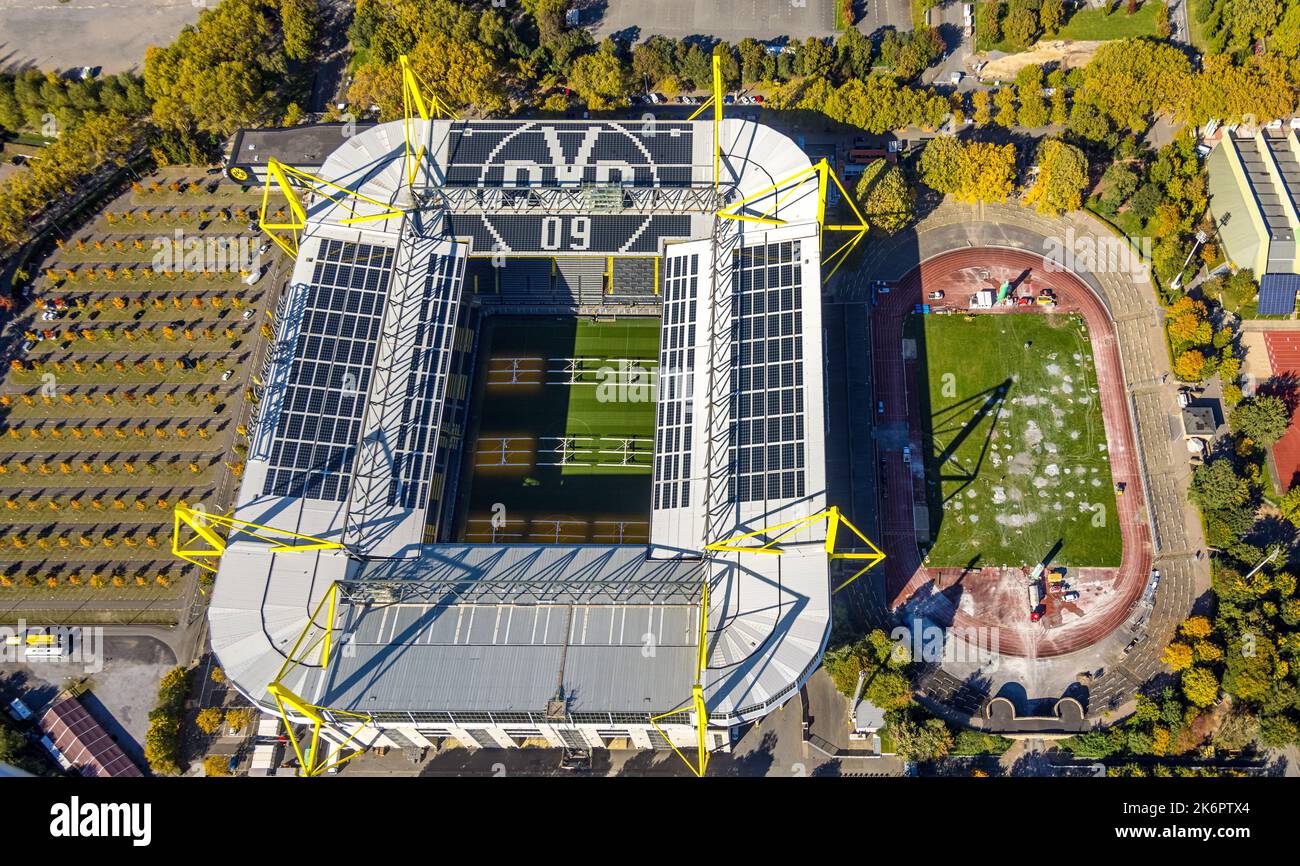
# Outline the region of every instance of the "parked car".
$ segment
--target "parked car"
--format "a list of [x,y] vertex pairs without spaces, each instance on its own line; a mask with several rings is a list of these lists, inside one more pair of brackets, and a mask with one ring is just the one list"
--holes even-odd
[[878,401],[877,410],[878,414],[883,414],[885,410],[885,405],[883,401]]
[[937,290],[929,292],[927,296],[928,300],[942,300],[945,296],[944,290]]
[[1074,590],[1063,593],[1062,599],[1067,602],[1073,602],[1078,600],[1080,596],[1079,592]]
[[229,380],[234,374],[234,370],[226,370],[221,377],[221,381],[225,382]]
[[910,446],[904,446],[902,450],[902,459],[905,464],[911,464],[911,453]]
[[252,317],[255,311],[252,309],[248,309],[243,313],[242,319],[246,320]]

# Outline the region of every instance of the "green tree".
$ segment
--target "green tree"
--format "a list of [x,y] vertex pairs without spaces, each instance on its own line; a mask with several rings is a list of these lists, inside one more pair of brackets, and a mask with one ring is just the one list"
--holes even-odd
[[187,27],[169,47],[150,47],[145,55],[144,84],[146,94],[153,99],[153,119],[160,127],[179,131],[195,129],[227,136],[240,127],[258,125],[281,115],[280,105],[268,95],[286,70],[286,59],[277,13],[271,0],[225,0],[201,13],[197,25]]
[[909,718],[904,717],[890,723],[889,728],[894,740],[897,754],[906,761],[927,761],[936,760],[947,755],[953,747],[953,736],[949,728],[942,720],[933,718],[918,723]]
[[600,111],[623,107],[628,103],[629,86],[621,63],[618,58],[604,51],[597,51],[578,58],[571,68],[569,81],[574,90],[587,104],[591,109]]
[[1003,31],[1008,42],[1014,47],[1022,49],[1029,47],[1039,32],[1039,18],[1033,10],[1023,5],[1013,4],[1003,23]]
[[1041,65],[1029,64],[1017,76],[1016,94],[1020,104],[1018,119],[1020,125],[1030,128],[1045,126],[1050,120],[1043,92],[1043,77]]
[[1268,395],[1253,397],[1242,402],[1235,407],[1229,416],[1229,423],[1234,430],[1261,445],[1266,447],[1275,443],[1285,434],[1290,422],[1290,413],[1284,401],[1277,396]]
[[1230,459],[1221,457],[1209,461],[1198,467],[1193,476],[1190,492],[1192,499],[1206,509],[1217,509],[1243,506],[1250,499],[1250,490],[1248,482],[1238,474]]
[[1283,517],[1296,526],[1300,528],[1300,484],[1291,488],[1281,499],[1279,503],[1279,509]]
[[310,58],[316,40],[318,15],[317,0],[279,0],[280,15],[284,36],[284,50],[288,58],[301,61]]
[[1054,35],[1064,22],[1065,11],[1063,0],[1043,0],[1039,13],[1039,21],[1042,31],[1049,36]]

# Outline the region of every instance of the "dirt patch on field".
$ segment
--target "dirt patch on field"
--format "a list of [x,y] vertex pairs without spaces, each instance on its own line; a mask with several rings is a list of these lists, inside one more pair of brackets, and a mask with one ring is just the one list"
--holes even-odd
[[982,79],[1013,80],[1021,69],[1030,64],[1058,65],[1065,70],[1086,65],[1102,43],[1101,41],[1078,41],[1056,40],[1039,42],[1027,51],[1000,57],[989,61],[979,74]]

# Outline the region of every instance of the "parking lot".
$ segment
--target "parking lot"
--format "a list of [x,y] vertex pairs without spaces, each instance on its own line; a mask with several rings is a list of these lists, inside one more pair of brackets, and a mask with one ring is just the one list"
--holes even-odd
[[45,70],[64,70],[86,66],[97,68],[103,74],[142,70],[145,51],[149,45],[170,43],[185,25],[195,22],[205,5],[199,0],[75,0],[60,2],[52,0],[0,0],[0,70],[10,71],[30,67],[38,67]]
[[[712,36],[735,43],[746,37],[768,39],[783,36],[801,40],[809,36],[825,37],[834,35],[834,0],[712,0],[706,3],[695,0],[608,0],[599,21],[583,22],[592,25],[598,39],[615,33],[643,39],[653,35],[661,35],[679,38],[691,36]],[[868,0],[882,5],[887,0]]]

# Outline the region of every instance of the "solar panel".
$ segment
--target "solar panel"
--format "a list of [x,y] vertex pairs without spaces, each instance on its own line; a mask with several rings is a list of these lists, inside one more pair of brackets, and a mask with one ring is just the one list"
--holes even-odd
[[1287,315],[1296,311],[1297,294],[1300,290],[1300,275],[1290,274],[1266,274],[1261,278],[1258,303],[1258,313],[1262,315]]
[[347,497],[348,485],[393,259],[392,248],[323,239],[317,252],[313,280],[295,302],[293,346],[273,432],[263,494],[344,501]]
[[[446,355],[450,352],[460,305],[459,283],[463,277],[465,256],[435,256],[430,266],[414,339],[417,346],[405,384],[405,400],[400,429],[394,452],[393,482],[388,497],[389,504],[410,508],[424,506],[428,488],[429,469],[439,443],[438,430],[433,422],[437,409],[445,398],[447,375]],[[433,503],[426,505],[433,511]]]
[[805,495],[804,413],[801,290],[801,242],[797,240],[743,248],[733,253],[733,267],[731,403],[732,431],[729,451],[732,468],[728,487],[733,501],[745,502],[797,498]]
[[690,506],[691,443],[693,432],[693,401],[689,386],[694,368],[699,272],[699,254],[672,256],[665,261],[663,309],[653,486],[653,509],[686,508]]

